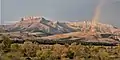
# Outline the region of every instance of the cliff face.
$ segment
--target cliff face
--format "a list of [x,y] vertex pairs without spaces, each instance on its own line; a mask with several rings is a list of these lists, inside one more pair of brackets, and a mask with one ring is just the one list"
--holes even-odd
[[52,34],[66,33],[80,31],[87,32],[91,30],[91,29],[95,29],[97,31],[95,32],[107,33],[111,33],[117,28],[114,28],[114,26],[106,24],[98,23],[96,27],[95,25],[94,28],[91,28],[91,24],[92,26],[91,22],[86,21],[82,22],[75,22],[63,23],[56,21],[51,21],[47,20],[42,17],[38,17],[34,16],[36,17],[27,17],[21,18],[20,22],[15,23],[15,24],[3,26],[5,27],[3,28],[11,32],[14,31],[20,31],[27,32],[25,31],[32,32],[42,32]]

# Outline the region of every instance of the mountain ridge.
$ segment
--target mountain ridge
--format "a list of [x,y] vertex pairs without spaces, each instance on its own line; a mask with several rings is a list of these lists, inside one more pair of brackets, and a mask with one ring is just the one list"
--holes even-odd
[[[93,24],[89,21],[77,22],[68,22],[66,23],[55,21],[46,20],[45,18],[37,16],[33,16],[29,17],[25,17],[21,18],[21,20],[20,21],[15,23],[16,24],[6,25],[5,24],[4,29],[10,32],[19,31],[21,31],[26,32],[24,31],[33,32],[40,31],[51,34],[57,34],[66,33],[80,31],[89,31],[92,25]],[[107,33],[105,32],[112,33],[112,30],[118,29],[113,26],[108,24],[106,24],[98,23],[96,27],[95,25],[95,29],[99,31],[96,32]],[[3,27],[4,26],[0,26],[2,29]]]

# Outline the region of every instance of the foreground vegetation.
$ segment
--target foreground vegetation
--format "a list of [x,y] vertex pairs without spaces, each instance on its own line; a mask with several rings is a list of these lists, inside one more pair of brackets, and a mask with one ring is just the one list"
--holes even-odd
[[93,45],[86,46],[79,44],[73,43],[70,45],[67,44],[63,45],[58,44],[50,45],[42,45],[35,42],[33,42],[27,41],[22,44],[12,43],[12,41],[7,37],[3,36],[2,38],[2,42],[0,44],[0,60],[120,60],[120,45],[116,46],[91,46]]

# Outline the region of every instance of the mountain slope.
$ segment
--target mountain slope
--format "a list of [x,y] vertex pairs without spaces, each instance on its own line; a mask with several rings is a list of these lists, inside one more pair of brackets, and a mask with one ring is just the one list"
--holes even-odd
[[98,23],[96,27],[95,25],[93,29],[92,27],[91,29],[92,23],[88,21],[80,22],[73,22],[63,23],[56,21],[51,21],[47,20],[42,17],[38,17],[34,16],[35,17],[27,17],[21,18],[20,22],[14,23],[16,24],[8,25],[4,26],[4,29],[11,32],[16,31],[20,31],[27,32],[25,31],[32,32],[41,32],[51,34],[59,34],[64,33],[75,32],[79,31],[84,32],[92,31],[90,30],[95,29],[96,32],[105,33],[112,33],[113,30],[118,29],[114,27],[114,26],[106,24]]
[[70,28],[64,23],[55,22],[47,20],[42,17],[38,17],[40,18],[34,18],[25,20],[27,19],[23,18],[25,19],[21,19],[21,21],[11,25],[5,27],[5,29],[11,32],[14,31],[27,31],[31,32],[40,31],[47,33],[54,34],[63,33],[67,32],[65,33],[70,32],[74,30]]

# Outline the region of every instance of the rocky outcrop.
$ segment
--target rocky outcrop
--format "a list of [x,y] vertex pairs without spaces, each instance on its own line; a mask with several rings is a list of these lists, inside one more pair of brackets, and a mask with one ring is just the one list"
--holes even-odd
[[5,29],[11,32],[14,31],[24,31],[22,32],[26,31],[33,32],[37,31],[46,33],[53,34],[65,33],[66,31],[66,33],[69,32],[73,31],[73,29],[72,29],[65,24],[67,23],[61,23],[47,20],[42,17],[24,17],[26,18],[21,18],[20,22],[18,22],[16,23],[5,27]]
[[96,27],[95,25],[94,28],[91,28],[92,24],[92,23],[88,21],[80,22],[76,22],[62,23],[57,21],[53,21],[47,20],[45,18],[37,16],[30,16],[32,17],[28,17],[20,18],[22,19],[18,22],[14,24],[10,25],[8,25],[4,26],[4,29],[10,31],[10,32],[14,31],[18,31],[27,32],[25,31],[32,32],[41,32],[49,34],[57,34],[66,33],[80,31],[87,32],[91,30],[92,29],[94,29],[96,32],[105,33],[113,33],[113,30],[115,30],[118,28],[114,28],[114,26],[106,24],[98,23]]

